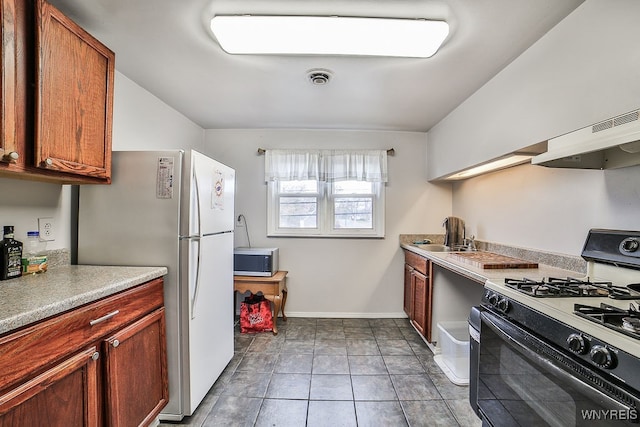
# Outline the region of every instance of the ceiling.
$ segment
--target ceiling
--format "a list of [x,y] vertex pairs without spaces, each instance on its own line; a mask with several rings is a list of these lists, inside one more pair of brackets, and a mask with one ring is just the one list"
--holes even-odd
[[[427,131],[585,0],[225,0],[49,0],[114,51],[117,70],[205,129],[224,128],[289,128]],[[438,52],[429,59],[397,58],[227,55],[215,42],[208,29],[208,18],[215,14],[304,14],[443,19],[450,23],[450,34]],[[308,83],[307,71],[316,68],[329,69],[333,75],[329,84],[319,86]]]

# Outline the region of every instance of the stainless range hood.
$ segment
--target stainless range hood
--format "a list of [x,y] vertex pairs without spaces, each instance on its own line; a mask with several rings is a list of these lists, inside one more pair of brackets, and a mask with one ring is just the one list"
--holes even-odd
[[637,110],[549,140],[547,152],[534,157],[530,163],[543,166],[561,168],[590,169],[610,169],[631,166],[640,164],[640,110]]

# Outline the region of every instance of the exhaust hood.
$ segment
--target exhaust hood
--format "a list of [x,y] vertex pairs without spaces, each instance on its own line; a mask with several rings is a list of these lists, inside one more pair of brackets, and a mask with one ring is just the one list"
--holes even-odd
[[611,169],[631,166],[640,164],[640,110],[636,110],[549,140],[547,152],[533,157],[531,163],[537,165],[560,168],[591,169]]

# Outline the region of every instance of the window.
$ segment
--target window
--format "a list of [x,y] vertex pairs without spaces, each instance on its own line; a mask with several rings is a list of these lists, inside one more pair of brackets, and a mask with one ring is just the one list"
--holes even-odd
[[277,181],[273,184],[277,186],[278,200],[278,228],[283,229],[316,229],[318,225],[319,185],[319,181],[304,180],[306,181]]
[[386,178],[386,151],[378,150],[342,151],[334,150],[268,150],[265,162],[265,177],[268,183],[268,236],[354,237],[384,237],[384,193]]
[[331,195],[332,216],[335,229],[373,229],[373,225],[374,187],[373,183],[358,181],[344,181],[333,183],[331,190]]
[[268,185],[269,236],[384,237],[384,183],[376,183],[350,180],[330,183],[314,180],[302,181],[271,181]]

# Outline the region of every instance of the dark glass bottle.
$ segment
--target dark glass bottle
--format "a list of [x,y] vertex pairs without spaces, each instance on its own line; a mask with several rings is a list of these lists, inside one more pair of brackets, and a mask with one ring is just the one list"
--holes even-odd
[[0,241],[0,246],[2,253],[2,263],[0,266],[0,280],[4,280],[21,277],[22,273],[22,264],[21,266],[22,250],[23,244],[20,242],[14,239],[14,226],[4,226],[3,240]]

